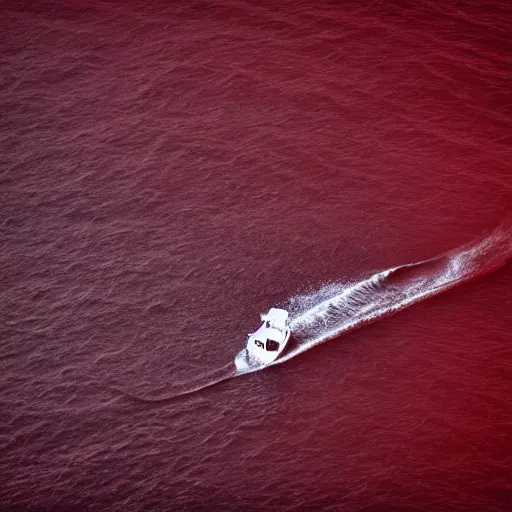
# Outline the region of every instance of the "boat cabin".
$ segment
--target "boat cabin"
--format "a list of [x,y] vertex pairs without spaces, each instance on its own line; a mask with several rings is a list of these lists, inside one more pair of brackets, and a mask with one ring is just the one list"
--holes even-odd
[[254,339],[254,344],[258,347],[262,349],[270,352],[277,351],[279,348],[279,342],[275,341],[276,340],[268,339],[264,340]]

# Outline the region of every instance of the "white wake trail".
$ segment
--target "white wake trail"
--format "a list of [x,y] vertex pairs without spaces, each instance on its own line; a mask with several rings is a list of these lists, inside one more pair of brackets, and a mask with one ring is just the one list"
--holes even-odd
[[448,290],[472,279],[491,273],[506,264],[512,257],[512,215],[504,220],[494,231],[469,244],[428,260],[394,267],[379,272],[358,282],[329,284],[312,293],[294,296],[283,307],[290,312],[290,324],[293,335],[290,346],[281,358],[266,366],[256,365],[247,359],[243,349],[236,357],[238,370],[230,363],[208,375],[201,376],[196,383],[185,383],[170,396],[155,401],[160,402],[191,394],[233,378],[286,362],[320,344],[391,315],[415,303]]

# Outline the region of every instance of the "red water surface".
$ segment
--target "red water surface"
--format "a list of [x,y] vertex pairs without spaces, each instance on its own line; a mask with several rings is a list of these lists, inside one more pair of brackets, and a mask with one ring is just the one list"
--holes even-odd
[[345,335],[321,343],[282,364],[179,397],[173,395],[226,372],[263,311],[274,305],[295,304],[327,286],[355,284],[382,270],[434,258],[494,230],[512,211],[511,31],[512,11],[510,1],[384,2],[291,2],[224,0],[198,2],[3,1],[0,5],[0,270],[0,509],[5,511],[148,510],[511,511],[512,437],[511,268],[502,257],[511,239],[482,254],[482,261],[501,261],[494,272]]

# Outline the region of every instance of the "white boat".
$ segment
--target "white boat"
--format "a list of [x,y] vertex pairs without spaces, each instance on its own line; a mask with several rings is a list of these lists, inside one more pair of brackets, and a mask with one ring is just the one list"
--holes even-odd
[[262,324],[259,329],[247,337],[247,346],[245,350],[245,356],[252,362],[265,365],[270,363],[277,359],[283,352],[290,338],[291,330],[288,324],[288,318],[289,314],[286,310],[277,308],[271,308],[268,313],[261,315]]

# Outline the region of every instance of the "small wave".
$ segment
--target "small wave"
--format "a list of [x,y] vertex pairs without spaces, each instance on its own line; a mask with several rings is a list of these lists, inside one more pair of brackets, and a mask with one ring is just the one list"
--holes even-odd
[[119,387],[111,387],[111,389],[124,396],[130,400],[136,402],[150,404],[164,404],[172,401],[180,397],[192,394],[236,377],[237,375],[232,363],[229,363],[224,366],[216,369],[208,374],[199,376],[195,383],[190,381],[180,384],[174,386],[174,391],[169,395],[162,397],[156,397],[135,395]]

